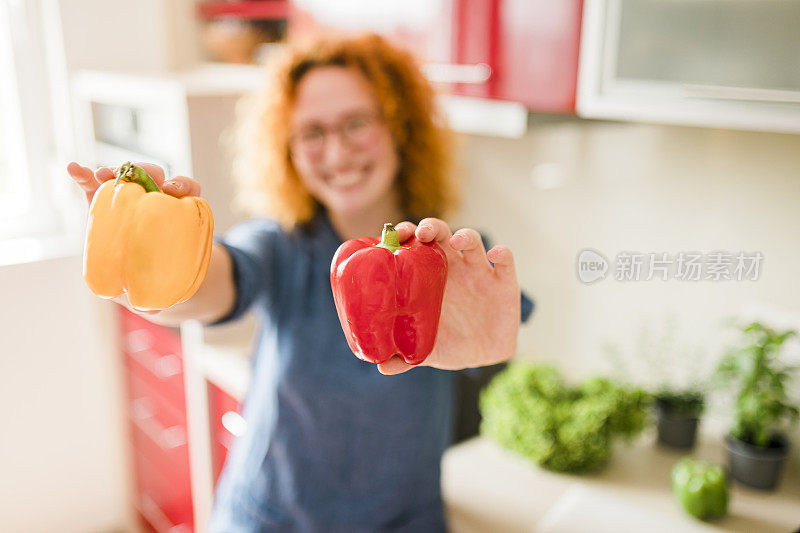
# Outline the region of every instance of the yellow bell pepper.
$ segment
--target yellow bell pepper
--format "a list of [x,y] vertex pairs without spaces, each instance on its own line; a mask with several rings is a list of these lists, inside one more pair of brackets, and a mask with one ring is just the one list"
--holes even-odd
[[211,255],[214,222],[210,206],[204,199],[197,197],[176,198],[161,192],[155,182],[141,167],[126,163],[118,170],[118,179],[105,181],[96,192],[90,205],[85,244],[83,274],[85,281],[92,292],[104,298],[114,298],[126,292],[132,306],[138,310],[161,310],[189,299],[197,290],[205,278]]

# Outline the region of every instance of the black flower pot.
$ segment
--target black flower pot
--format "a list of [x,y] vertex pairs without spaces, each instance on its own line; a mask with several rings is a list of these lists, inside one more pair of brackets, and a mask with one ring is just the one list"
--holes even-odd
[[765,490],[773,490],[779,484],[785,461],[790,448],[788,440],[782,435],[774,436],[767,447],[759,447],[747,443],[728,435],[725,440],[729,458],[729,467],[732,477],[741,483],[750,487]]
[[657,420],[658,442],[663,445],[669,447],[684,450],[693,448],[696,441],[696,432],[699,420],[697,416],[675,409],[670,403],[657,398],[655,404],[657,415]]

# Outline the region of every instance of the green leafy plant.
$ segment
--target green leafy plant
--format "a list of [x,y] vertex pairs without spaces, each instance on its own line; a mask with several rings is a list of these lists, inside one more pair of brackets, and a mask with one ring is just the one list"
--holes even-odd
[[743,345],[727,353],[721,361],[716,372],[717,383],[724,386],[733,386],[737,394],[734,422],[731,432],[732,436],[746,443],[760,447],[768,447],[773,437],[776,433],[787,429],[788,425],[797,421],[800,413],[798,406],[791,401],[787,393],[787,386],[794,368],[780,363],[778,356],[785,341],[797,333],[793,330],[778,332],[758,322],[754,322],[743,328]]
[[644,390],[624,386],[599,377],[588,379],[578,387],[567,387],[557,370],[551,366],[520,362],[514,362],[496,376],[482,392],[480,397],[481,433],[495,440],[502,445],[531,459],[538,464],[551,470],[569,472],[585,472],[595,470],[604,465],[610,456],[613,438],[619,435],[631,441],[647,426],[650,397]]

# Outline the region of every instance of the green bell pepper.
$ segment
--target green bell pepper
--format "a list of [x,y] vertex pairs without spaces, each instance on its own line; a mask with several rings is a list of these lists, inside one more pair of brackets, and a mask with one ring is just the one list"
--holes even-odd
[[673,493],[686,511],[691,515],[699,519],[723,517],[727,510],[729,497],[726,477],[722,468],[718,465],[686,456],[673,467],[671,475]]

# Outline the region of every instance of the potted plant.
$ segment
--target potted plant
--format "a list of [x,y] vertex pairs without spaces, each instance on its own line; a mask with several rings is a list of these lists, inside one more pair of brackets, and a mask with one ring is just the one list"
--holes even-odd
[[643,431],[648,421],[650,397],[646,391],[623,383],[600,377],[589,378],[577,386],[568,385],[554,366],[516,360],[495,376],[481,393],[479,403],[481,415],[480,433],[507,448],[525,456],[544,468],[560,472],[583,473],[597,471],[606,465],[611,456],[614,441],[621,437],[630,442]]
[[624,350],[615,344],[608,343],[605,348],[608,357],[618,375],[628,380],[637,382],[651,393],[656,417],[657,442],[663,446],[684,450],[694,448],[700,418],[705,410],[707,376],[711,375],[714,364],[704,347],[682,340],[677,315],[669,314],[650,325],[645,321],[640,325],[633,349]]
[[792,368],[781,363],[778,357],[785,341],[797,333],[793,330],[778,332],[758,322],[754,322],[743,329],[744,342],[740,347],[727,353],[721,361],[716,372],[720,384],[734,387],[736,398],[733,426],[726,438],[731,473],[733,478],[748,486],[769,490],[777,487],[789,448],[788,431],[789,425],[798,420],[798,406],[792,403],[787,393],[787,386]]
[[705,406],[705,396],[701,388],[674,389],[665,387],[654,394],[654,404],[657,416],[657,428],[658,442],[665,446],[678,449],[690,449],[694,447],[696,440],[697,427]]

